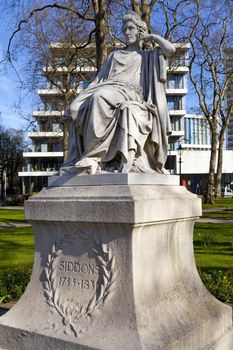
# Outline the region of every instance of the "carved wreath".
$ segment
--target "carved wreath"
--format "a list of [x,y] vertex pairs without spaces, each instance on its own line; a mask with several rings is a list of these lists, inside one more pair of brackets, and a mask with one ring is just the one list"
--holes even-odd
[[62,318],[63,327],[64,333],[69,334],[70,330],[77,338],[82,331],[80,328],[78,328],[75,321],[85,316],[89,316],[90,317],[93,312],[101,303],[105,303],[113,289],[113,284],[114,286],[116,272],[115,267],[115,260],[108,246],[100,242],[96,234],[91,237],[86,234],[82,234],[82,238],[87,239],[92,238],[98,249],[93,248],[92,251],[96,254],[96,258],[103,272],[102,282],[88,304],[84,306],[73,302],[73,300],[63,302],[62,298],[59,292],[58,285],[56,278],[57,273],[56,271],[57,259],[62,253],[62,249],[56,247],[56,243],[52,247],[52,252],[48,256],[48,261],[45,268],[46,280],[44,283],[45,295],[47,299],[47,303],[51,306],[55,308]]

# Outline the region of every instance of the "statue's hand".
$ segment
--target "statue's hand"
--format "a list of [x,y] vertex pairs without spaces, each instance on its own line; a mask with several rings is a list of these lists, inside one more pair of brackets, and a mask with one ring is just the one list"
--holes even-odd
[[144,42],[145,46],[156,46],[158,45],[161,49],[163,53],[166,57],[170,57],[171,55],[175,53],[175,46],[167,40],[163,38],[159,35],[155,34],[146,34],[140,39]]
[[153,34],[147,34],[142,37],[141,38],[142,41],[146,42],[150,42],[155,40],[154,36],[155,38],[155,35]]
[[141,39],[142,47],[144,51],[149,51],[153,50],[156,45],[155,35],[153,34],[148,34],[144,35]]

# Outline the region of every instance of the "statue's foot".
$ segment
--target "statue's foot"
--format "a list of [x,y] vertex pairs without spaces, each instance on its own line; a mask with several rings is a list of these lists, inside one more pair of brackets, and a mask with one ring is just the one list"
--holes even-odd
[[101,171],[101,169],[97,161],[91,158],[84,158],[79,161],[74,164],[76,165],[74,165],[78,174],[82,175],[93,174],[99,174]]
[[133,149],[131,150],[129,150],[128,155],[128,159],[126,159],[122,154],[122,157],[120,167],[120,172],[125,173],[127,173],[131,171],[133,164],[133,163],[135,159],[135,150]]
[[170,175],[170,172],[166,169],[163,167],[162,166],[161,173],[165,175]]
[[131,170],[131,172],[138,173],[154,174],[155,172],[156,171],[152,169],[145,165],[141,159],[139,158],[138,158],[134,160]]
[[138,158],[134,160],[131,170],[131,172],[139,173],[154,174],[159,174],[170,175],[169,171],[164,168],[165,167],[158,168],[155,170],[151,168],[144,164],[142,160],[139,158]]
[[76,173],[76,170],[74,166],[62,166],[60,169],[59,173],[61,174],[59,175],[68,174],[72,174]]
[[131,171],[132,165],[133,164],[129,164],[126,160],[126,162],[121,162],[120,171],[122,173],[127,173]]

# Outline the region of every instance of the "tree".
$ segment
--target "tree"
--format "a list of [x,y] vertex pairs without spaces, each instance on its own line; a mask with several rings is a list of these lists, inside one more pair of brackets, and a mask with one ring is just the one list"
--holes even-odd
[[0,125],[0,173],[1,195],[1,199],[4,199],[5,193],[6,181],[7,179],[9,189],[13,190],[15,177],[17,176],[18,169],[22,165],[23,161],[23,151],[26,145],[24,139],[22,131],[18,131],[11,129],[6,130]]
[[[56,101],[56,110],[64,111],[72,101],[78,90],[80,81],[93,79],[93,72],[89,77],[87,71],[83,77],[83,68],[88,65],[99,69],[107,55],[106,41],[105,37],[107,29],[105,15],[112,16],[111,11],[111,2],[107,5],[104,0],[93,0],[91,1],[68,1],[61,5],[59,2],[50,4],[45,2],[39,8],[36,2],[32,3],[28,14],[22,14],[23,18],[19,22],[9,41],[8,52],[8,58],[11,63],[13,62],[13,57],[12,53],[27,51],[28,60],[26,60],[20,73],[22,86],[27,88],[30,92],[35,92],[37,88],[49,83],[60,92],[60,101]],[[64,155],[66,156],[68,145],[68,133],[64,124]],[[12,41],[16,38],[16,34],[20,34],[19,38],[12,51]],[[60,49],[60,57],[57,51]],[[95,34],[95,43],[93,40]]]
[[[225,53],[230,44],[231,33],[232,29],[232,2],[226,9],[224,2],[219,2],[207,1],[202,3],[206,6],[202,6],[197,0],[197,10],[196,21],[189,39],[192,50],[190,62],[189,66],[190,70],[190,78],[197,94],[200,108],[208,122],[211,134],[211,151],[208,180],[207,199],[208,203],[214,203],[214,197],[221,197],[221,184],[224,136],[229,123],[233,108],[232,104],[225,104],[227,89],[232,79],[233,69],[226,68]],[[215,170],[217,166],[217,173],[215,176]]]

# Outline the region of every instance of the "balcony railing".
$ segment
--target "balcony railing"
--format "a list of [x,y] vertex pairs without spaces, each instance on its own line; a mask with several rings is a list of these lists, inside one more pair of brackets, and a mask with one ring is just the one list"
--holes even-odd
[[26,158],[38,158],[43,157],[49,158],[58,157],[62,157],[64,156],[63,151],[57,151],[53,152],[45,151],[33,151],[29,152],[23,152],[23,157]]
[[32,138],[36,138],[53,137],[59,138],[63,137],[63,132],[49,131],[42,132],[38,131],[34,132],[30,132],[28,133],[28,137],[34,139]]

